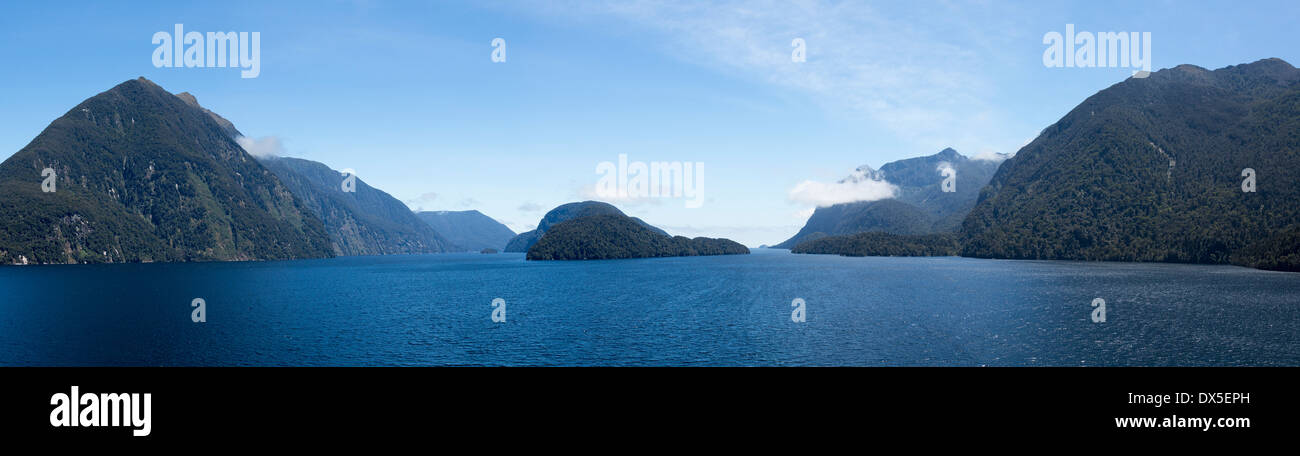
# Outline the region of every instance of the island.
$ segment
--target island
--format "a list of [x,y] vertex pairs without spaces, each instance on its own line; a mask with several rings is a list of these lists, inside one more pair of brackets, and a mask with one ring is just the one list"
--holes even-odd
[[585,260],[718,255],[749,254],[749,248],[731,240],[697,237],[671,236],[654,231],[630,217],[617,214],[602,214],[575,218],[550,227],[527,252],[526,260]]

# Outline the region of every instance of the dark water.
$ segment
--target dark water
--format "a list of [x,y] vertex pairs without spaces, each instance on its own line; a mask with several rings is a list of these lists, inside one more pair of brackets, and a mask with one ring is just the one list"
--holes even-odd
[[[15,365],[1025,365],[1300,365],[1300,275],[1221,266],[980,260],[959,258],[842,258],[757,250],[754,255],[585,262],[525,262],[520,254],[359,257],[287,262],[0,267],[0,364]],[[1098,325],[1089,319],[1094,297],[1107,301],[1107,321]],[[191,323],[192,299],[207,301],[207,323]],[[792,299],[806,300],[807,322],[791,322]],[[491,322],[493,298],[506,300],[506,323]]]

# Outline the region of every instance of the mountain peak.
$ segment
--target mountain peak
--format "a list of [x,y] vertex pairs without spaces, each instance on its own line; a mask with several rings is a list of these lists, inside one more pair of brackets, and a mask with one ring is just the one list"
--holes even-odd
[[949,147],[944,149],[935,155],[935,157],[946,159],[953,159],[966,158],[959,153],[955,150]]
[[188,92],[182,92],[175,95],[187,104],[194,107],[201,107],[197,101],[196,97]]
[[[148,86],[161,88],[159,85],[148,79],[142,76],[134,80],[134,81]],[[131,82],[130,80],[125,82]]]

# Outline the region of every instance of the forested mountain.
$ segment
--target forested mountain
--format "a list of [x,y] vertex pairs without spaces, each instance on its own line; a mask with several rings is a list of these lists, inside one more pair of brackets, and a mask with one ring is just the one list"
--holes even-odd
[[[1300,71],[1280,59],[1268,59],[1211,71],[1188,64],[1158,71],[1146,78],[1125,80],[1092,96],[1048,128],[999,170],[962,226],[966,239],[963,254],[976,257],[1229,263],[1277,269],[1297,269],[1297,235],[1300,218]],[[1248,168],[1254,171],[1255,192],[1242,191]]]
[[472,251],[481,251],[485,249],[502,250],[515,235],[508,227],[476,210],[466,211],[427,211],[415,213],[417,217],[430,226],[438,233],[461,250]]
[[[73,263],[280,259],[329,257],[333,254],[323,224],[278,179],[238,145],[212,115],[142,78],[128,81],[88,99],[55,120],[30,143],[0,165],[0,263]],[[45,187],[44,169],[53,169],[52,188]]]
[[[625,215],[622,211],[610,204],[596,201],[584,201],[564,204],[553,209],[543,216],[535,230],[521,233],[509,241],[504,252],[527,252],[550,227],[558,223],[580,217],[595,215]],[[649,225],[637,218],[632,216],[632,220],[659,234],[668,235],[663,230]]]
[[[1210,71],[1188,64],[1123,81],[1093,95],[1043,132],[1000,167],[965,220],[958,238],[963,256],[997,258],[1232,263],[1259,268],[1300,271],[1300,136],[1300,70],[1277,58]],[[948,239],[911,236],[840,236],[798,246],[796,252],[856,255],[921,255],[948,254]]]
[[528,250],[526,258],[530,260],[582,260],[716,255],[749,254],[748,248],[731,240],[698,237],[693,239],[680,236],[670,236],[651,229],[645,223],[622,214],[601,214],[577,217],[552,225],[535,245]]
[[269,156],[260,158],[261,163],[269,169],[323,221],[330,238],[334,252],[339,255],[369,255],[435,253],[461,250],[414,214],[402,202],[382,191],[367,184],[358,177],[355,181],[355,191],[344,192],[342,188],[344,175],[319,162],[295,158]]
[[[876,231],[897,234],[924,234],[956,231],[964,217],[975,203],[981,189],[993,175],[1002,159],[990,160],[970,159],[949,148],[933,155],[890,162],[876,170],[864,165],[846,180],[862,179],[881,180],[897,186],[898,191],[894,198],[880,200],[837,204],[827,207],[818,207],[802,229],[793,237],[775,246],[777,248],[792,248],[801,242],[818,239],[822,237]],[[941,185],[945,178],[941,171],[942,167],[955,170],[954,192],[944,192]]]
[[836,254],[846,256],[956,256],[961,254],[962,244],[957,233],[940,233],[921,235],[901,235],[876,231],[828,237],[802,242],[793,249],[792,253],[827,254]]

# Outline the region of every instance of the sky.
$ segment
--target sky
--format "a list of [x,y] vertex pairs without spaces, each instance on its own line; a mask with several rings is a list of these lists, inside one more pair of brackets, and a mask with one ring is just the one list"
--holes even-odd
[[[1134,67],[1061,68],[1044,65],[1045,35],[1051,32],[1150,32],[1152,70],[1187,64],[1213,69],[1275,57],[1300,65],[1295,27],[1300,21],[1300,6],[1293,1],[1223,2],[853,1],[391,2],[374,0],[290,2],[6,2],[0,9],[0,88],[0,157],[8,158],[80,101],[141,75],[176,93],[190,91],[201,104],[235,123],[258,152],[317,160],[335,169],[354,169],[359,178],[419,210],[479,210],[519,232],[532,229],[547,210],[567,202],[601,198],[675,235],[727,237],[751,246],[780,243],[798,231],[817,204],[844,200],[835,184],[858,168],[954,149],[968,156],[1012,154],[1090,95],[1132,76]],[[260,74],[242,78],[239,68],[159,68],[153,64],[155,32],[173,32],[176,23],[198,32],[259,32]],[[625,197],[601,193],[601,163],[618,163],[622,154],[628,161],[691,164],[700,185],[694,205],[687,197]],[[495,38],[504,40],[504,61],[493,62]],[[803,61],[794,58],[796,39],[802,40]]]

